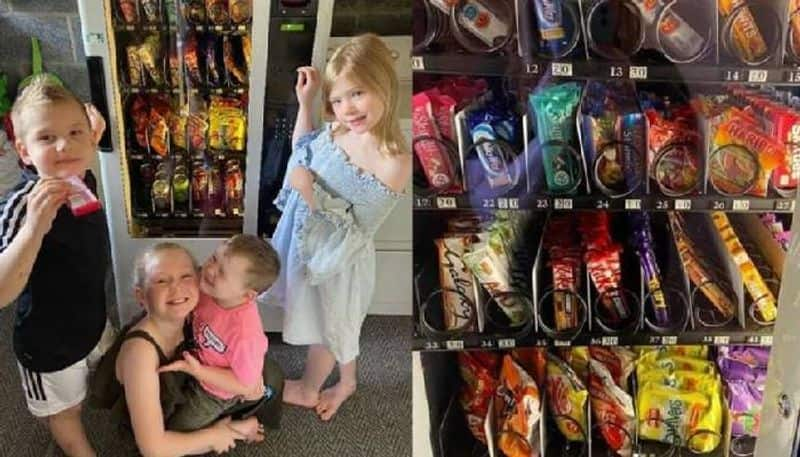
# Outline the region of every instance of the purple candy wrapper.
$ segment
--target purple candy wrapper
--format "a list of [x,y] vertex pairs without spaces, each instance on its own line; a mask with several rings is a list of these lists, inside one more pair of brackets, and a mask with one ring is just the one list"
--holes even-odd
[[733,345],[731,346],[722,346],[718,348],[718,359],[732,359],[754,368],[762,368],[766,369],[769,360],[770,348],[766,347],[744,346],[739,346]]
[[655,256],[653,249],[653,243],[649,220],[647,213],[631,213],[631,219],[634,231],[633,241],[643,270],[648,289],[651,295],[651,301],[657,326],[667,327],[670,323],[669,312],[661,285],[661,274]]
[[728,396],[729,408],[732,420],[732,435],[737,436],[742,435],[757,436],[760,428],[760,417],[763,400],[763,393],[750,387],[748,383],[744,381],[728,381]]

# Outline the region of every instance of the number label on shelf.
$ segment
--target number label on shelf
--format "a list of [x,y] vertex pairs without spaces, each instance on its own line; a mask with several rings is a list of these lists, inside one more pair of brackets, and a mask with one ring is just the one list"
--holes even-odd
[[440,345],[438,342],[432,341],[426,341],[424,345],[425,349],[428,350],[436,350],[440,349]]
[[778,200],[775,204],[775,210],[780,211],[794,211],[794,205],[795,201],[793,200]]
[[622,66],[613,66],[613,64],[610,68],[610,77],[615,78],[622,78],[624,74]]
[[732,210],[735,211],[748,211],[750,208],[750,201],[748,200],[740,200],[736,199],[738,200],[733,200],[732,205]]
[[508,198],[508,209],[519,209],[519,199],[517,198]]
[[607,200],[600,199],[602,200],[597,200],[595,203],[595,208],[598,209],[608,209],[610,206],[610,202]]
[[512,338],[502,338],[504,339],[499,339],[497,340],[497,344],[498,348],[503,349],[507,349],[514,348],[516,345],[516,340]]
[[547,209],[550,207],[550,203],[548,199],[537,199],[535,204],[536,209]]
[[656,209],[659,210],[668,210],[670,207],[670,201],[668,200],[657,200],[656,203]]
[[714,345],[728,345],[730,342],[730,336],[714,336],[713,341]]
[[722,211],[726,210],[726,201],[724,200],[715,200],[713,201],[712,202],[711,209],[714,210],[718,211]]
[[437,207],[440,208],[449,209],[456,208],[456,199],[453,197],[437,197]]
[[567,347],[571,346],[571,340],[563,340],[557,339],[553,341],[554,346],[559,347]]
[[674,209],[680,211],[686,211],[691,210],[692,205],[692,201],[688,199],[678,199],[674,201]]
[[526,66],[526,70],[528,74],[538,74],[539,72],[539,64],[527,64]]
[[572,63],[565,63],[553,62],[551,66],[551,70],[552,76],[556,76],[569,77],[573,76],[573,68]]
[[494,348],[494,341],[489,339],[485,339],[487,340],[481,340],[480,345],[481,349],[490,349]]
[[[483,199],[483,202],[482,207],[488,209],[492,209],[496,208],[496,201],[493,199]],[[499,198],[497,203],[499,203]]]
[[785,80],[786,82],[795,83],[800,83],[800,70],[797,70],[793,71],[787,71],[785,74]]
[[762,83],[767,81],[768,74],[768,70],[760,70],[752,69],[754,70],[749,70],[748,75],[748,82],[755,83]]
[[626,199],[625,202],[625,209],[628,210],[641,210],[642,206],[642,200],[640,199]]
[[677,343],[677,336],[664,336],[662,337],[661,338],[661,344],[664,345],[676,345]]
[[661,337],[657,336],[650,336],[649,339],[649,344],[656,344],[656,345],[661,343]]
[[725,81],[741,81],[744,79],[743,76],[743,71],[737,70],[725,70],[723,73],[723,78],[721,78]]
[[771,335],[764,335],[760,337],[760,341],[759,343],[764,346],[772,346],[773,342],[773,336]]
[[703,345],[704,344],[712,344],[715,338],[710,335],[706,335],[704,336],[703,336],[701,341]]
[[756,345],[760,343],[760,337],[756,335],[751,335],[746,337],[746,342],[747,344]]
[[430,208],[431,206],[431,200],[428,198],[416,198],[415,201],[415,206],[418,208]]
[[425,69],[424,62],[424,60],[422,56],[412,56],[412,70],[420,70],[420,71]]
[[619,341],[618,337],[614,336],[605,336],[601,338],[601,345],[604,346],[618,346],[619,342]]
[[629,66],[629,79],[637,79],[642,80],[647,79],[648,75],[648,70],[647,66]]
[[554,201],[554,209],[559,210],[569,210],[573,209],[573,200],[569,198],[555,198]]
[[464,348],[464,341],[462,340],[449,340],[444,343],[447,350],[463,350]]

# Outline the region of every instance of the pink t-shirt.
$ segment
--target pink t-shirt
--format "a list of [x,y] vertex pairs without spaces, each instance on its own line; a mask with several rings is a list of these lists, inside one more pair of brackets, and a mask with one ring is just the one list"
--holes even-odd
[[[268,347],[268,340],[263,331],[262,324],[256,304],[252,301],[230,309],[221,308],[213,298],[201,292],[198,304],[194,311],[193,324],[193,332],[198,348],[197,356],[202,365],[231,369],[241,384],[252,386],[261,378],[265,355]],[[235,396],[233,393],[215,388],[205,383],[200,383],[206,391],[222,399],[229,399]]]

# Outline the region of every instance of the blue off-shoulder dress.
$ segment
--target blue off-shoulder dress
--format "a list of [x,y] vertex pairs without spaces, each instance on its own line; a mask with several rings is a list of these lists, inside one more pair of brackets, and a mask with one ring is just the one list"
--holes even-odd
[[[283,212],[271,240],[282,261],[279,277],[270,289],[259,298],[260,302],[284,307],[283,340],[295,345],[323,344],[329,348],[340,364],[348,363],[358,355],[360,330],[371,302],[375,283],[375,261],[374,234],[396,205],[401,195],[386,186],[373,175],[362,170],[352,163],[346,153],[333,142],[332,129],[330,124],[323,129],[312,132],[299,139],[289,160],[283,186],[274,203]],[[291,172],[295,166],[305,166],[315,173],[314,193],[315,209],[310,211],[303,198],[287,183]]]

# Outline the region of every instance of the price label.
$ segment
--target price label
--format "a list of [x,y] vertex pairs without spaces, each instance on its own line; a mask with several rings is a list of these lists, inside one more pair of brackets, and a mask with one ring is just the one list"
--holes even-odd
[[492,209],[496,208],[497,207],[496,202],[494,199],[483,199],[482,206],[483,208]]
[[464,341],[462,340],[449,340],[444,343],[447,350],[463,350],[464,348]]
[[456,199],[453,197],[437,197],[437,206],[438,208],[449,209],[455,208],[457,207],[456,203]]
[[503,349],[508,349],[516,347],[516,343],[515,339],[511,338],[505,338],[503,339],[498,339],[497,344],[498,344],[498,348]]
[[412,70],[414,70],[421,71],[425,69],[424,62],[424,60],[422,56],[412,56]]
[[624,74],[622,66],[611,66],[610,69],[610,77],[615,78],[622,78]]
[[675,210],[679,210],[686,211],[691,210],[692,205],[692,201],[688,199],[677,199],[674,203],[674,208]]
[[430,341],[426,341],[424,346],[426,350],[436,350],[440,349],[440,344],[437,342]]
[[618,337],[614,336],[606,336],[601,338],[601,345],[606,346],[618,346],[619,342],[619,341]]
[[528,74],[538,74],[539,72],[539,64],[527,64],[526,66],[526,70]]
[[722,79],[725,81],[740,81],[744,80],[744,72],[739,70],[726,70],[723,72]]
[[557,210],[569,210],[573,209],[573,199],[557,198],[555,199],[554,200],[554,208]]
[[648,70],[646,66],[629,66],[629,79],[637,79],[642,80],[647,79],[648,75]]
[[750,208],[750,201],[748,200],[733,200],[732,205],[732,210],[735,211],[748,211]]
[[519,209],[519,199],[517,198],[509,198],[508,201],[508,209]]
[[548,199],[537,199],[535,205],[536,209],[547,209],[550,207],[550,203]]
[[724,211],[726,208],[726,201],[722,200],[714,200],[711,205],[711,209],[713,210],[720,211]]
[[664,345],[676,345],[677,343],[677,336],[664,336],[662,337],[661,338],[661,344]]
[[772,346],[773,342],[773,336],[771,335],[764,335],[760,337],[760,344],[764,346]]
[[418,208],[430,208],[431,206],[431,200],[428,198],[415,198],[415,206]]
[[715,346],[716,345],[728,345],[730,342],[730,336],[714,336],[713,341]]
[[595,202],[595,208],[598,209],[608,209],[610,206],[610,202],[607,200],[599,200]]
[[656,203],[656,209],[659,210],[669,210],[670,206],[669,204],[669,200],[657,200]]
[[793,71],[789,71],[785,72],[785,76],[784,80],[787,82],[794,83],[800,83],[800,70],[795,70]]
[[793,211],[794,209],[794,200],[778,200],[775,204],[775,210],[780,211]]
[[551,64],[551,72],[553,76],[570,77],[573,75],[573,70],[572,63],[563,63],[555,62]]
[[508,209],[508,199],[504,198],[498,198],[497,201],[497,207],[500,209]]
[[558,340],[558,339],[553,341],[554,346],[559,347],[567,347],[571,346],[571,341],[569,340]]
[[628,210],[641,210],[642,206],[642,200],[640,199],[626,199],[625,202],[625,209]]
[[755,83],[763,83],[767,81],[768,74],[768,70],[759,70],[753,69],[748,71],[748,82]]

